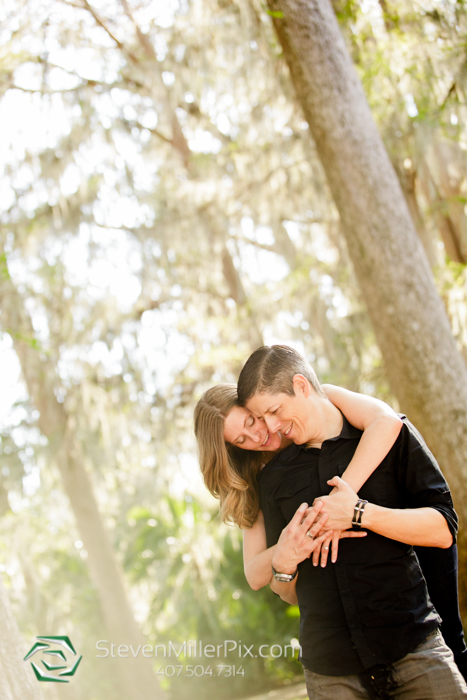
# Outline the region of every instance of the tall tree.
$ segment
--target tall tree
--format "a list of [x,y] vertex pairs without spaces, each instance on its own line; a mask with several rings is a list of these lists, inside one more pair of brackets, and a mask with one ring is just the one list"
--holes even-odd
[[[329,0],[268,0],[271,16],[288,65],[293,83],[307,120],[340,215],[342,229],[383,357],[391,386],[401,405],[421,431],[446,472],[465,526],[467,522],[466,489],[464,473],[467,450],[467,369],[454,341],[448,319],[435,285],[426,256],[416,232],[399,182],[372,117],[362,86],[354,68]],[[463,556],[464,573],[467,566],[467,551]]]
[[101,516],[89,476],[84,466],[83,451],[76,433],[76,422],[57,399],[54,390],[57,384],[57,374],[52,362],[47,358],[41,357],[32,322],[22,300],[9,275],[5,256],[3,256],[2,280],[0,286],[0,298],[2,302],[2,323],[9,329],[31,399],[39,412],[38,424],[43,435],[48,438],[52,458],[59,468],[65,492],[69,498],[83,543],[88,553],[90,574],[98,593],[110,643],[126,645],[139,650],[136,655],[131,653],[116,666],[125,695],[136,700],[146,700],[163,697],[157,678],[151,667],[151,662],[140,653],[145,639],[136,621],[126,592],[122,573],[114,553],[107,530]]

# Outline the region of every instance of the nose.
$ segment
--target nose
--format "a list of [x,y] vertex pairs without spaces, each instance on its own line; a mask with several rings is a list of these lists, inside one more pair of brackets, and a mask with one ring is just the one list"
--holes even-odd
[[258,430],[249,430],[247,433],[248,436],[253,442],[258,443],[262,441],[260,431]]
[[281,421],[275,417],[273,416],[265,416],[265,421],[267,426],[270,433],[274,433],[278,431],[280,429],[281,425]]

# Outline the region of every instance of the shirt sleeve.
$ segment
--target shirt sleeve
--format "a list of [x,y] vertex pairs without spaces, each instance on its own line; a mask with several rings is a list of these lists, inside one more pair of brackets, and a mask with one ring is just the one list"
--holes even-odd
[[431,507],[440,512],[445,518],[455,543],[458,527],[458,516],[454,509],[450,490],[445,478],[436,460],[418,431],[404,416],[400,437],[400,449],[398,463],[398,481],[404,492],[405,507],[410,508]]

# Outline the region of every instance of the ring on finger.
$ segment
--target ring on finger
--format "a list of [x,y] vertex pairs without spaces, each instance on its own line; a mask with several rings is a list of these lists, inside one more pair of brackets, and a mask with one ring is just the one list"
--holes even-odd
[[329,548],[329,546],[324,546],[322,547],[324,550],[328,550]]
[[314,535],[312,534],[310,530],[309,529],[306,533],[306,535],[312,539],[314,539]]

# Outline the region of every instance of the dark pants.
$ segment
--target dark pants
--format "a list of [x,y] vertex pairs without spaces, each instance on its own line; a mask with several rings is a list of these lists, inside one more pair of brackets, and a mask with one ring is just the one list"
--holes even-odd
[[463,677],[467,680],[467,650],[464,638],[464,632],[459,610],[458,593],[458,572],[457,545],[453,544],[449,549],[442,549],[431,547],[413,547],[416,553],[427,584],[428,591],[433,604],[442,619],[441,632],[447,645],[452,651],[457,665]]

